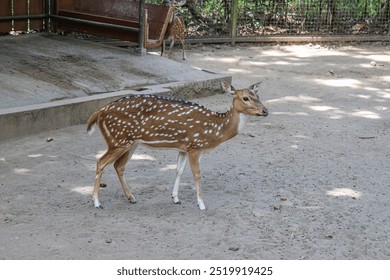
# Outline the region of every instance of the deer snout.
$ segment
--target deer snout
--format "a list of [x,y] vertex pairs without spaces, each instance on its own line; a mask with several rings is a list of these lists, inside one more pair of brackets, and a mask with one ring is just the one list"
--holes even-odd
[[268,116],[268,109],[264,107],[261,111],[261,113],[258,113],[257,116],[264,116],[264,117]]

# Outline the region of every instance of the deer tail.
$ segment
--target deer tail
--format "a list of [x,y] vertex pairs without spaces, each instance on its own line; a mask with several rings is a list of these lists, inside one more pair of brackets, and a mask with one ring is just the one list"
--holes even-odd
[[95,125],[97,122],[101,112],[99,110],[95,112],[90,116],[90,117],[87,122],[87,130],[89,135],[92,135],[94,133],[95,129]]

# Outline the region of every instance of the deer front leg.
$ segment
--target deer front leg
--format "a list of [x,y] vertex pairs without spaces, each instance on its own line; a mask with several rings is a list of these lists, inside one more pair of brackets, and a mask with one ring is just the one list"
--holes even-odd
[[115,161],[114,166],[114,167],[116,171],[120,182],[122,186],[122,188],[127,199],[130,203],[135,203],[137,202],[131,191],[128,186],[123,176],[125,166],[127,162],[132,156],[137,146],[136,144],[133,144],[129,150],[129,151],[125,152],[120,158]]
[[196,192],[198,205],[200,209],[201,210],[205,210],[206,208],[203,201],[203,194],[202,192],[200,179],[201,179],[200,163],[200,159],[201,153],[197,152],[189,154],[189,160],[194,179],[196,188]]
[[172,197],[175,204],[181,204],[178,195],[180,180],[182,174],[184,170],[186,164],[188,160],[188,157],[186,153],[184,152],[179,152],[178,156],[176,174],[176,178],[172,193]]

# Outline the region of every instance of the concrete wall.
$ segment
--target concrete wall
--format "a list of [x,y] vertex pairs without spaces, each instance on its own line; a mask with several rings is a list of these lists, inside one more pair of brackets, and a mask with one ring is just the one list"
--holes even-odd
[[157,94],[170,96],[185,99],[212,95],[221,92],[220,81],[225,80],[231,83],[231,77],[219,75],[215,76],[212,79],[187,82],[178,82],[161,85],[149,86],[138,91],[132,90],[127,90],[84,97],[75,98],[34,105],[6,109],[0,110],[0,141],[3,141],[19,137],[23,137],[45,131],[62,128],[68,126],[85,124],[91,113],[108,103],[124,96],[132,94]]

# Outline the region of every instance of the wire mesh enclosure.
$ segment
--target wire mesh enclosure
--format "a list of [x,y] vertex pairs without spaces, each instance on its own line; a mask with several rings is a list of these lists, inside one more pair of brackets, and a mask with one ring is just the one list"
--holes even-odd
[[[385,35],[389,34],[390,8],[390,0],[262,0],[187,0],[185,5],[177,10],[184,16],[187,28],[187,37],[222,36],[227,36],[231,35],[232,20],[237,17],[237,27],[232,31],[238,36],[283,35],[347,35],[358,34]],[[158,3],[163,1],[149,0],[148,2]]]
[[[297,35],[315,36],[328,35],[371,35],[390,36],[390,0],[187,0],[184,5],[176,8],[176,12],[183,16],[186,28],[186,38],[192,38],[217,37],[277,35],[281,36],[288,35],[292,36]],[[0,0],[0,34],[7,34],[12,31],[19,32],[26,32],[36,30],[48,29],[50,21],[50,8],[57,3],[71,5],[75,2],[71,0]],[[163,5],[167,2],[175,2],[164,0],[145,0],[146,3]],[[116,5],[114,0],[104,0],[104,4],[108,7]],[[128,0],[130,7],[130,2],[139,3],[139,0]]]

